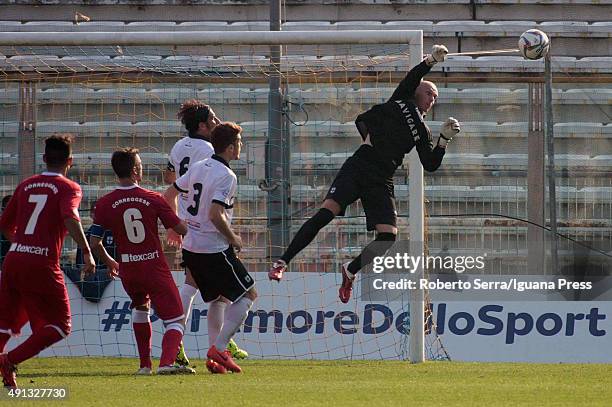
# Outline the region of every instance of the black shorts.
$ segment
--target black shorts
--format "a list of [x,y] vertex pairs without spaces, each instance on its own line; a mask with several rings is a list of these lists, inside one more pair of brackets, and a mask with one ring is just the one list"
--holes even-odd
[[325,198],[335,200],[341,207],[340,217],[344,215],[347,206],[360,199],[365,212],[368,231],[374,230],[376,224],[384,224],[397,226],[397,214],[392,176],[387,178],[376,174],[372,164],[355,155],[347,159],[336,176]]
[[200,291],[203,300],[208,303],[217,299],[222,296],[233,302],[239,299],[249,290],[254,286],[254,280],[249,274],[243,264],[236,256],[232,247],[231,247],[222,252],[216,253],[194,253],[183,249],[183,260],[190,271]]

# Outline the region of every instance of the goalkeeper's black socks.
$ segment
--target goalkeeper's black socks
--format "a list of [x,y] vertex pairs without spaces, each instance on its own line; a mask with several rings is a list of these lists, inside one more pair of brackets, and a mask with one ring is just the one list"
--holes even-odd
[[396,235],[392,233],[378,233],[376,239],[368,244],[362,251],[360,255],[350,262],[347,268],[348,270],[353,276],[357,273],[364,267],[373,262],[374,258],[385,254],[394,243],[396,239]]
[[314,216],[304,223],[292,240],[285,252],[280,258],[287,264],[302,250],[310,244],[320,230],[325,226],[332,221],[335,216],[331,211],[325,208],[321,208]]

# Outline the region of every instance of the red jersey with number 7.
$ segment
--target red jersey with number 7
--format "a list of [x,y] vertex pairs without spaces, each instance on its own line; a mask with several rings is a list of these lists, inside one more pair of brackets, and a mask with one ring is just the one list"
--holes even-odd
[[0,227],[10,235],[12,242],[7,258],[16,257],[24,270],[35,271],[37,267],[44,266],[60,271],[59,262],[62,246],[67,230],[64,224],[64,219],[71,218],[80,221],[78,210],[82,196],[81,188],[78,184],[58,173],[45,172],[28,178],[19,184],[0,219]]
[[118,187],[112,192],[102,197],[97,201],[94,216],[94,225],[91,229],[91,234],[100,238],[98,231],[111,230],[117,246],[117,260],[120,264],[120,274],[129,269],[135,269],[146,271],[153,269],[169,269],[164,256],[158,233],[158,218],[166,229],[171,228],[179,224],[180,220],[160,194],[134,185],[127,187]]

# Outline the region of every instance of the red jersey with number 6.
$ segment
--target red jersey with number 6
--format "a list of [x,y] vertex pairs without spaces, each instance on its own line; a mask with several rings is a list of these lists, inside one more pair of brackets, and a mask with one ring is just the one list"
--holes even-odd
[[92,229],[92,235],[96,235],[95,230],[111,230],[117,246],[117,260],[120,264],[120,274],[129,269],[148,271],[154,269],[169,269],[164,256],[158,233],[158,220],[159,218],[166,229],[171,228],[179,224],[180,220],[160,194],[134,185],[127,187],[119,187],[112,192],[102,197],[97,201],[94,216],[94,225]]
[[27,271],[34,271],[42,266],[46,269],[51,268],[59,272],[59,262],[62,246],[67,230],[64,224],[64,219],[71,218],[80,221],[78,209],[82,196],[81,188],[78,184],[57,173],[45,172],[28,178],[19,184],[0,219],[0,225],[11,237],[12,242],[7,258],[11,257]]

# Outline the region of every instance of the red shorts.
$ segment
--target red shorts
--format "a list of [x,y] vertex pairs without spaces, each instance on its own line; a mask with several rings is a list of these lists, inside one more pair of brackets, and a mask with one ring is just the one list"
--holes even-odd
[[120,271],[121,281],[126,292],[129,296],[132,302],[132,308],[146,304],[150,301],[158,317],[164,321],[173,321],[182,319],[183,315],[183,308],[179,293],[170,271],[167,269],[150,269],[146,270],[138,269],[129,269],[123,265]]
[[46,265],[29,266],[24,263],[23,258],[9,254],[4,260],[2,272],[0,276],[0,331],[10,331],[12,335],[21,334],[21,328],[29,321],[33,333],[49,325],[61,330],[64,335],[68,335],[71,330],[70,302],[61,270],[52,266]]

